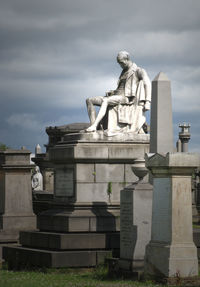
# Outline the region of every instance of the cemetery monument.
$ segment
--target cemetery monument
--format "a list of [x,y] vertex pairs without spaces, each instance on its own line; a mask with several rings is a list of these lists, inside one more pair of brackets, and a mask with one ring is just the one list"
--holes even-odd
[[[116,90],[99,99],[88,99],[87,104],[91,122],[90,126],[84,123],[74,124],[58,127],[47,127],[49,138],[46,155],[38,154],[35,161],[50,167],[54,169],[54,198],[50,209],[39,214],[37,218],[37,226],[40,231],[22,232],[20,238],[21,247],[6,247],[4,251],[4,257],[12,265],[22,266],[27,263],[39,266],[56,267],[73,267],[94,266],[100,262],[112,251],[114,256],[119,256],[120,205],[120,190],[135,181],[137,177],[132,172],[132,165],[137,158],[144,158],[145,153],[149,152],[149,134],[146,134],[145,111],[150,108],[151,94],[151,84],[146,71],[140,68],[130,60],[128,52],[123,51],[118,54],[117,59],[123,70]],[[98,115],[95,119],[94,107],[98,103],[101,107]],[[20,261],[16,262],[16,253],[21,254]],[[35,255],[30,257],[30,252]]]

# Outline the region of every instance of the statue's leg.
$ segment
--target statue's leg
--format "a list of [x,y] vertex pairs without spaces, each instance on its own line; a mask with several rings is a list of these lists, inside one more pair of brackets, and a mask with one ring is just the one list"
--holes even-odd
[[106,112],[108,104],[107,101],[108,103],[108,97],[104,97],[102,101],[101,107],[97,116],[94,122],[93,123],[86,131],[91,132],[96,131],[97,127],[99,123],[103,118]]
[[103,99],[103,97],[94,97],[86,99],[87,108],[89,117],[90,119],[90,123],[92,124],[94,123],[96,118],[96,114],[95,105],[97,106],[101,106]]
[[96,131],[98,125],[105,115],[108,105],[113,105],[113,106],[118,104],[124,101],[126,101],[126,98],[122,96],[114,95],[116,96],[104,97],[102,102],[101,107],[97,116],[97,117],[94,122],[86,131],[90,132],[95,131]]

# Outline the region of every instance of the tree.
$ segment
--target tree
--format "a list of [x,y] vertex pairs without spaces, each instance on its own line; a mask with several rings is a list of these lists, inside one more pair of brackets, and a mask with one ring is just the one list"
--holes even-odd
[[0,150],[6,151],[4,150],[10,149],[10,147],[6,146],[4,143],[0,142]]

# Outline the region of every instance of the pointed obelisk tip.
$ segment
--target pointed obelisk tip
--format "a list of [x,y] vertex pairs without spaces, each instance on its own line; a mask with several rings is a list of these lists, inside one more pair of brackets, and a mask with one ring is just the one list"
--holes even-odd
[[159,72],[159,74],[155,77],[153,81],[170,81],[165,73],[161,72]]

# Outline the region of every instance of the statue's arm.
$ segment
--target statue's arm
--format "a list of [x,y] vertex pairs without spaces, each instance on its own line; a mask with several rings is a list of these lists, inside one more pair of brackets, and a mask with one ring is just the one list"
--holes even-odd
[[144,109],[147,110],[151,109],[150,108],[151,98],[151,82],[146,71],[144,69],[140,68],[139,67],[137,71],[138,77],[141,80],[143,80],[145,92],[145,105]]

